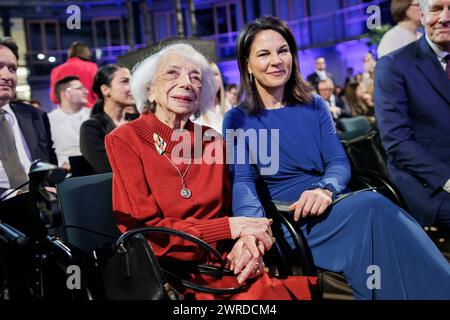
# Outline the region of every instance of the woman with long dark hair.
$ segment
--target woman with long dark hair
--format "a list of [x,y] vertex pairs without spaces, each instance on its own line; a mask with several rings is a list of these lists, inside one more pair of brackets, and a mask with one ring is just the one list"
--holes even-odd
[[124,108],[134,104],[134,99],[131,93],[130,85],[131,73],[125,66],[118,64],[109,64],[100,68],[95,75],[93,86],[93,90],[99,98],[93,107],[91,114],[91,118],[83,123],[80,130],[80,146],[81,152],[86,159],[93,168],[95,173],[102,173],[111,172],[111,167],[108,160],[105,148],[104,141],[105,136],[117,127],[127,122],[124,116]]
[[[261,202],[264,196],[279,201],[288,202],[295,221],[299,223],[311,250],[314,262],[320,268],[343,273],[353,290],[356,299],[450,299],[450,265],[432,242],[418,223],[406,212],[378,193],[370,191],[356,192],[333,204],[333,200],[348,192],[347,186],[351,175],[349,162],[337,136],[331,116],[325,103],[320,97],[311,93],[312,89],[301,77],[298,67],[297,47],[294,37],[284,21],[271,17],[262,17],[244,26],[238,36],[238,60],[241,77],[241,104],[225,114],[223,133],[227,140],[227,147],[233,147],[234,163],[231,167],[233,204],[232,208],[234,216],[263,217],[264,211]],[[261,155],[261,150],[271,150],[271,162]],[[251,143],[252,131],[257,139],[256,143]]]

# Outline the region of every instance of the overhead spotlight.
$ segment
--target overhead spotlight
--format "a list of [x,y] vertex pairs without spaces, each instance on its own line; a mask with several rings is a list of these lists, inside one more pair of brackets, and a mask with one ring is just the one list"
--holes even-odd
[[98,48],[95,50],[95,53],[96,59],[100,59],[102,56],[102,50]]
[[57,59],[53,56],[50,56],[48,59],[48,60],[50,63],[54,63],[56,60]]
[[37,55],[37,58],[40,60],[44,60],[46,56],[44,55],[46,54],[40,53]]

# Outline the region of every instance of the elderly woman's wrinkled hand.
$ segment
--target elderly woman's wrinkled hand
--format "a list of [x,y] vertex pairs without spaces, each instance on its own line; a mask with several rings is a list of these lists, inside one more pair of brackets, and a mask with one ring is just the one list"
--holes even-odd
[[265,266],[262,258],[257,258],[259,259],[252,259],[239,274],[237,280],[240,284],[241,284],[248,279],[251,279],[259,276],[263,274],[264,272],[264,268]]
[[256,239],[256,237],[248,235],[241,238],[237,241],[228,255],[227,258],[229,262],[229,266],[230,270],[235,271],[235,274],[239,273],[242,269],[252,258],[256,259],[262,257],[265,251],[264,245]]
[[253,236],[244,236],[237,241],[227,257],[229,269],[233,271],[238,277],[238,282],[243,283],[246,279],[253,278],[263,273],[264,269],[264,264],[262,258],[265,250],[264,245]]
[[269,251],[274,242],[274,237],[272,236],[272,232],[270,226],[272,223],[272,219],[260,218],[238,217],[233,217],[229,219],[232,239],[238,239],[248,235],[254,236],[259,241],[264,245],[265,251]]

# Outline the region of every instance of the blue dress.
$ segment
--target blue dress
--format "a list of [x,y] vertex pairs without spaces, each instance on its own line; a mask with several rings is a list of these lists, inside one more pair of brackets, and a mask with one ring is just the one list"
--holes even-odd
[[[309,217],[300,221],[301,227],[312,253],[315,265],[326,270],[343,273],[353,290],[355,299],[450,299],[450,265],[420,226],[409,214],[378,193],[368,191],[355,194],[337,203],[319,217]],[[241,108],[235,108],[224,114],[223,133],[227,143],[227,154],[233,186],[233,216],[263,217],[264,213],[256,189],[254,172],[257,168],[265,189],[273,200],[295,202],[305,190],[319,187],[332,189],[335,196],[348,191],[346,187],[351,175],[350,165],[337,135],[328,109],[320,97],[315,96],[312,103],[262,111],[259,115],[249,115]]]

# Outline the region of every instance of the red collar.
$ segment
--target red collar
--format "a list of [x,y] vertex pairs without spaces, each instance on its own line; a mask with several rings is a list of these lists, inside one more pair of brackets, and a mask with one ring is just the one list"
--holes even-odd
[[[209,129],[192,123],[189,119],[184,129],[179,129],[175,130],[163,123],[151,112],[147,114],[143,114],[137,119],[130,123],[139,136],[147,143],[151,145],[156,150],[154,143],[154,132],[166,142],[166,152],[171,153],[174,148],[177,147],[176,154],[182,156],[184,153],[179,151],[191,149],[191,157],[194,157],[194,149],[195,141],[201,141],[202,149],[203,150],[205,143],[202,138],[205,130]],[[188,135],[189,139],[186,139]]]

